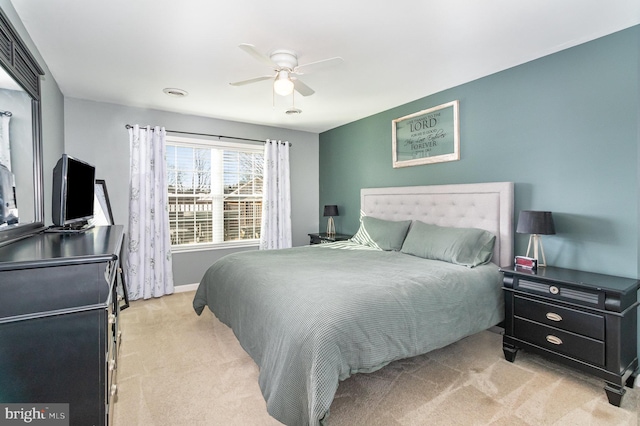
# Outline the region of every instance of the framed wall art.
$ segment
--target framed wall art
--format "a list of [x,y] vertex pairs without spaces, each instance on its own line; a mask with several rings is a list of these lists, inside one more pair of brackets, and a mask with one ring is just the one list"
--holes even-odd
[[[89,223],[95,226],[107,226],[115,224],[106,184],[105,180],[96,179],[94,193],[94,216]],[[121,295],[124,301],[120,306],[120,310],[126,309],[129,305],[128,293],[125,275],[123,270],[124,264],[124,256],[125,246],[122,244],[120,251],[120,265],[118,269],[117,289],[118,295]]]
[[105,181],[103,180],[97,179],[95,184],[94,209],[94,216],[91,223],[95,226],[99,226],[114,225],[114,221],[112,212]]
[[455,100],[441,105],[424,110],[399,118],[392,121],[393,159],[393,168],[460,160],[459,125],[459,101]]

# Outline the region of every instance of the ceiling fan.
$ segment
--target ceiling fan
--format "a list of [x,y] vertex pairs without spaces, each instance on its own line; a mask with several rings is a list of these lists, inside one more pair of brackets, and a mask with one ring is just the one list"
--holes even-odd
[[297,76],[302,75],[308,70],[316,67],[320,65],[336,65],[344,61],[339,57],[335,57],[304,64],[299,66],[297,55],[294,51],[283,49],[279,49],[275,50],[268,55],[261,53],[252,44],[240,44],[239,47],[247,53],[274,70],[276,74],[266,75],[232,83],[229,85],[236,86],[241,86],[266,80],[272,79],[274,92],[282,96],[287,96],[295,90],[304,96],[308,96],[312,95],[316,92],[300,80]]

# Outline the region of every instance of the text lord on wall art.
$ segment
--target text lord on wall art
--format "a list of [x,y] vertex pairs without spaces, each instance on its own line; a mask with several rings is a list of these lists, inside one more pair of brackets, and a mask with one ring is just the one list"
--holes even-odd
[[460,160],[459,133],[459,100],[446,103],[399,118],[392,121],[393,151],[393,168]]

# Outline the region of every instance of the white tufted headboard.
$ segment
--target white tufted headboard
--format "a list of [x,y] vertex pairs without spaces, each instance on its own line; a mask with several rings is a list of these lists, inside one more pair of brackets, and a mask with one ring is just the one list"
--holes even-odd
[[481,228],[497,236],[492,262],[502,266],[507,266],[513,263],[513,230],[514,184],[510,182],[489,183],[379,188],[361,188],[361,210],[365,215],[387,220],[419,220],[425,223],[451,227]]

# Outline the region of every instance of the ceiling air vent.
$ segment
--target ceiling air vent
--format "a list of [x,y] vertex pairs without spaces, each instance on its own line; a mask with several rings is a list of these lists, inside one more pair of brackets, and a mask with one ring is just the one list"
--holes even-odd
[[184,97],[188,95],[188,92],[184,90],[176,88],[166,88],[162,91],[166,94],[170,96],[177,97]]

